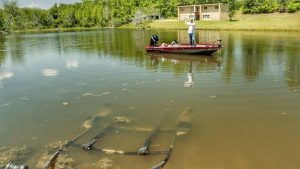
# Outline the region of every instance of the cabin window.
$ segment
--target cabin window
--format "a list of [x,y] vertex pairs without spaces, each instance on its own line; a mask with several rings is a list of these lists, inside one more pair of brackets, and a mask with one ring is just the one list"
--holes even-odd
[[215,6],[215,9],[219,9],[219,6]]
[[210,15],[209,14],[205,14],[201,17],[203,17],[203,19],[210,19]]
[[204,10],[207,10],[207,7],[205,5]]

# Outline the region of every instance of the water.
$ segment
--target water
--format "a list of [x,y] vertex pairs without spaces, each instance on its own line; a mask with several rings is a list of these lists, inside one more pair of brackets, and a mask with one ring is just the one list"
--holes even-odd
[[[69,140],[84,130],[82,123],[99,112],[109,110],[113,113],[98,122],[97,126],[77,142],[83,143],[97,133],[101,124],[106,123],[116,116],[126,116],[134,121],[129,124],[119,124],[123,127],[132,128],[138,127],[149,128],[155,127],[159,118],[164,117],[162,128],[174,128],[179,115],[189,107],[192,113],[191,130],[188,134],[176,138],[174,150],[166,167],[170,169],[213,169],[217,168],[224,169],[273,169],[300,168],[300,115],[299,111],[300,87],[300,33],[280,32],[212,32],[200,31],[197,35],[198,41],[211,41],[221,38],[225,47],[213,56],[189,56],[160,54],[150,55],[145,53],[144,46],[148,44],[150,35],[159,34],[161,42],[170,42],[174,39],[181,41],[187,41],[186,31],[164,31],[104,30],[92,32],[34,34],[18,34],[0,37],[0,147],[19,147],[25,145],[32,151],[26,159],[26,163],[35,168],[38,159],[45,150],[45,146],[53,142]],[[148,157],[108,155],[102,153],[88,152],[71,147],[67,150],[76,159],[78,168],[94,168],[90,165],[106,157],[112,160],[112,163],[122,169],[134,169],[149,168],[162,160],[165,155],[152,155]],[[103,140],[95,145],[99,148],[107,148],[130,151],[135,151],[146,139],[149,133],[129,130],[109,133]],[[173,132],[160,132],[154,141],[152,150],[167,150],[172,141]]]

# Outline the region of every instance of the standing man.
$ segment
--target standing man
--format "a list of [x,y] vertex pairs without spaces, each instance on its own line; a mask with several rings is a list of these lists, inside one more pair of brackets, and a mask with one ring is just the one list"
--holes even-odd
[[186,22],[187,26],[188,24],[188,29],[189,41],[191,46],[196,46],[195,43],[195,22],[194,24],[193,19],[190,19],[190,22]]

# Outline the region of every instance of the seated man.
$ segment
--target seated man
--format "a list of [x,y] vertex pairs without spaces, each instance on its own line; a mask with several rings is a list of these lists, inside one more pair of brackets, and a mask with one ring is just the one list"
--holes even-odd
[[177,44],[177,41],[174,39],[171,43],[172,47],[173,46]]
[[158,35],[152,35],[150,41],[150,45],[151,47],[155,47],[159,45],[158,44],[159,39]]

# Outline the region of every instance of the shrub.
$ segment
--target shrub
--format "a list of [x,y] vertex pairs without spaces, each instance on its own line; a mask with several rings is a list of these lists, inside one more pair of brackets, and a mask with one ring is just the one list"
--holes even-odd
[[290,13],[294,13],[298,10],[300,9],[300,5],[298,3],[294,2],[290,2],[287,7],[288,12]]

